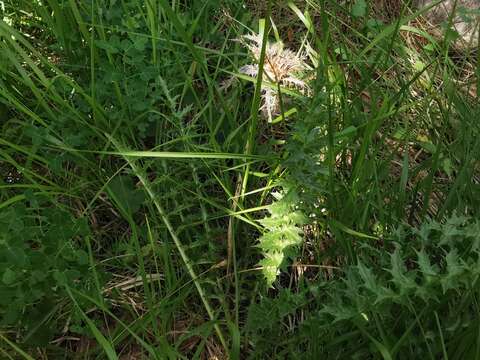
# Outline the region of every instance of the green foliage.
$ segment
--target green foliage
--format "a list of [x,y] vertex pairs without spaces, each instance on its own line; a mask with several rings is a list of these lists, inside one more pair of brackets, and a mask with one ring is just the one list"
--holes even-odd
[[[243,164],[249,157],[229,157],[229,152],[240,153],[243,146],[242,120],[235,118],[240,109],[234,97],[225,99],[218,89],[222,76],[219,67],[237,68],[223,52],[212,49],[224,47],[227,54],[238,29],[226,30],[218,1],[196,2],[187,7],[181,3],[130,1],[54,1],[43,3],[27,1],[6,1],[0,24],[0,48],[3,55],[0,61],[0,111],[2,115],[0,142],[0,175],[8,180],[0,184],[1,245],[0,250],[1,330],[28,352],[39,345],[51,356],[75,357],[78,349],[85,358],[110,356],[124,346],[140,347],[155,358],[182,358],[186,352],[193,357],[199,357],[215,330],[223,348],[227,348],[219,325],[207,322],[224,313],[218,308],[211,310],[210,302],[224,301],[221,285],[212,280],[219,276],[225,256],[224,221],[238,173],[225,170]],[[184,321],[184,317],[193,319],[181,336],[171,336],[171,329]],[[203,339],[196,348],[184,348],[185,339],[193,338],[196,345],[199,333]],[[87,352],[74,338],[79,335],[90,343]],[[123,156],[128,150],[149,151],[140,156]],[[254,224],[253,216],[248,213],[238,217]],[[239,3],[221,2],[237,12]],[[60,339],[59,347],[48,342]],[[218,157],[208,157],[212,153],[225,154]]]
[[107,191],[112,201],[116,203],[116,205],[121,212],[123,216],[127,218],[135,213],[139,210],[141,205],[145,202],[145,194],[140,190],[135,188],[132,178],[128,176],[117,176],[109,183]]
[[298,210],[298,197],[295,191],[288,190],[288,187],[284,187],[282,192],[272,194],[275,200],[268,208],[269,216],[260,221],[266,231],[259,239],[258,247],[262,250],[263,259],[259,262],[268,285],[271,285],[275,280],[280,270],[286,268],[287,260],[291,260],[295,258],[298,252],[298,248],[302,243],[302,227],[306,222],[304,215]]
[[[405,2],[393,18],[375,4],[392,2],[313,0],[305,2],[220,1],[62,0],[0,0],[0,180],[0,247],[0,357],[87,359],[120,358],[177,359],[228,358],[331,359],[356,358],[479,358],[478,305],[480,191],[478,177],[480,107],[464,77],[475,73],[474,59],[451,57],[447,48],[453,35],[447,32],[444,44],[416,26]],[[261,115],[262,77],[240,75],[243,64],[259,69],[238,39],[265,31],[265,40],[275,38],[287,51],[277,52],[284,82],[272,78],[268,93],[285,113],[268,123]],[[304,58],[307,86],[290,75],[293,53]],[[268,77],[279,76],[274,65],[263,63],[273,70]]]
[[366,15],[367,9],[367,2],[366,4],[365,0],[356,0],[352,7],[352,16],[357,17],[363,17]]
[[54,334],[56,321],[53,315],[58,309],[58,301],[66,296],[65,286],[89,291],[91,277],[89,269],[89,255],[79,246],[91,232],[84,218],[74,218],[69,212],[57,207],[45,207],[45,200],[31,193],[25,196],[29,199],[29,204],[19,203],[0,212],[0,272],[2,276],[0,283],[0,313],[2,327],[17,324],[18,328],[32,344],[45,345]]
[[[309,358],[319,356],[331,358],[360,357],[364,354],[379,352],[392,358],[436,358],[443,356],[444,347],[451,358],[471,358],[476,351],[467,342],[475,342],[474,335],[480,321],[477,310],[480,255],[480,221],[454,216],[442,224],[434,221],[424,223],[419,229],[399,227],[380,249],[367,244],[358,248],[359,258],[357,264],[344,268],[344,274],[338,274],[333,279],[314,282],[305,281],[304,289],[295,294],[288,290],[282,290],[275,299],[265,298],[250,308],[250,317],[262,320],[249,322],[249,328],[256,351],[260,354],[281,352],[288,349],[300,357],[310,353]],[[283,341],[285,332],[290,332],[292,341]],[[440,317],[440,325],[435,317]],[[337,343],[332,348],[331,341]]]

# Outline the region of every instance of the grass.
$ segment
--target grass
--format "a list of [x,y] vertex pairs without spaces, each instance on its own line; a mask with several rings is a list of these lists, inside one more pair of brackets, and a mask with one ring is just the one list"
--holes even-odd
[[[412,9],[407,2],[389,12],[384,1],[357,1],[347,4],[326,0],[274,2],[199,1],[59,1],[6,1],[2,4],[0,78],[0,172],[0,350],[3,357],[13,359],[88,359],[399,358],[480,358],[478,298],[479,141],[477,79],[479,64],[475,51],[457,50],[449,32],[444,38],[434,37],[423,18],[429,9]],[[299,73],[277,75],[270,53],[272,44],[281,42],[285,48],[276,55],[305,57]],[[267,95],[279,98],[271,119],[260,111]],[[280,80],[297,77],[308,83],[309,92]],[[258,33],[258,44],[247,46],[240,39]]]

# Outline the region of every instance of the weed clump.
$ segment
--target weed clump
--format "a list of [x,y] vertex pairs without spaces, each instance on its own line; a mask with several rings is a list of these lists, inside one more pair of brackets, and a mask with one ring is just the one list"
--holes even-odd
[[[0,103],[0,299],[0,358],[77,359],[260,359],[427,358],[474,359],[480,350],[478,298],[480,250],[480,108],[475,88],[478,84],[478,64],[467,53],[449,51],[462,29],[450,27],[441,41],[430,33],[410,1],[377,0],[239,1],[230,0],[184,1],[123,1],[0,0]],[[219,80],[231,76],[256,82],[255,90]],[[452,21],[477,16],[461,9],[461,0]]]

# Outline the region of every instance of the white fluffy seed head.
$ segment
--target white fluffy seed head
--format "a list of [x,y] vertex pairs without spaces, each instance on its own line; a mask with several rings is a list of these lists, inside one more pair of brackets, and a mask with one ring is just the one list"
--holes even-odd
[[[308,86],[304,81],[297,77],[297,74],[307,70],[303,56],[297,56],[293,51],[284,48],[282,42],[266,43],[264,66],[262,77],[262,82],[268,82],[308,92]],[[262,37],[258,34],[249,34],[241,37],[239,40],[249,51],[255,63],[242,66],[239,70],[241,73],[253,77],[259,76],[259,68],[258,64],[260,60],[262,47]],[[270,121],[279,113],[279,107],[280,101],[278,92],[270,87],[262,83],[262,103],[261,110],[263,115]]]

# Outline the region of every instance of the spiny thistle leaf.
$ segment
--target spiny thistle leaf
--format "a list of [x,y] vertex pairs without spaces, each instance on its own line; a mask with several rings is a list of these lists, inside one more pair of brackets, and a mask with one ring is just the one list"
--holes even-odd
[[432,281],[434,277],[438,276],[438,272],[432,264],[429,257],[425,250],[426,249],[423,249],[418,252],[417,251],[418,264],[419,268],[425,279],[426,283],[428,283]]
[[402,253],[399,246],[395,250],[390,256],[391,260],[391,266],[392,268],[388,270],[392,276],[392,281],[397,287],[401,295],[406,295],[416,288],[414,277],[416,275],[412,272],[408,272],[402,257]]
[[459,257],[457,250],[452,250],[447,254],[445,259],[446,261],[446,276],[441,280],[442,286],[444,293],[451,289],[457,287],[458,283],[462,282],[462,278],[465,271],[465,267],[462,263],[462,261]]
[[303,232],[301,226],[306,223],[306,218],[299,210],[295,211],[297,199],[297,194],[292,190],[286,190],[273,196],[278,200],[268,207],[270,216],[261,220],[260,223],[264,226],[266,230],[265,234],[260,237],[258,247],[262,250],[264,257],[259,264],[262,268],[263,273],[269,285],[273,284],[282,266],[284,265],[287,258],[295,256],[297,248],[301,245]]

